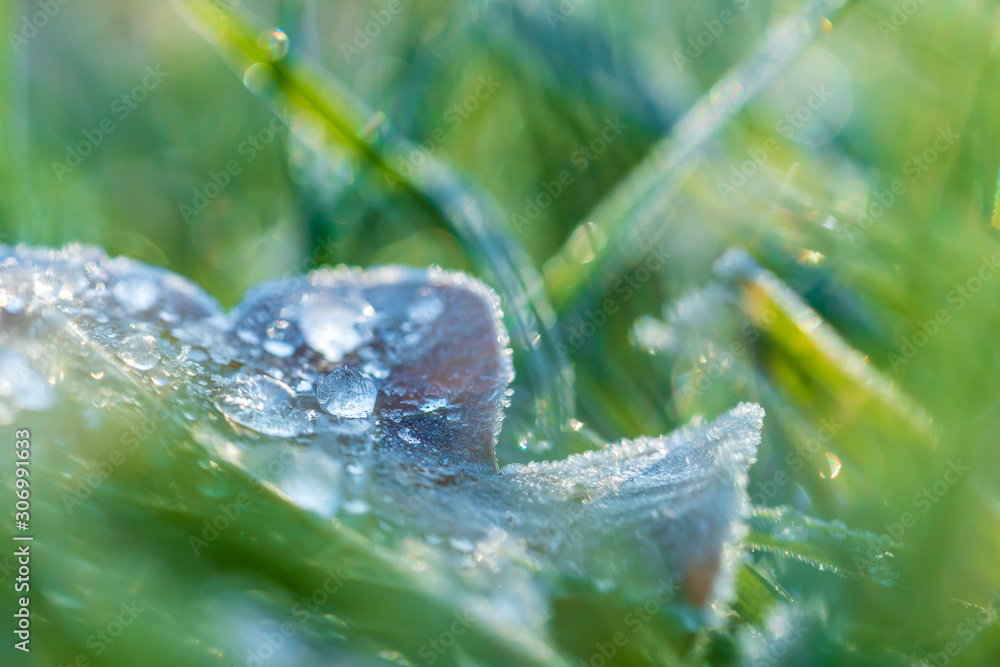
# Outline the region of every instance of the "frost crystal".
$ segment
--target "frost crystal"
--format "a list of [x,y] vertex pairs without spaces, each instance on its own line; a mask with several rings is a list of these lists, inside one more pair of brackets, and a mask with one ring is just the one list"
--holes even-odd
[[613,572],[621,565],[614,560],[614,553],[591,547],[612,539],[624,553],[641,553],[651,563],[664,564],[666,572],[680,574],[690,601],[700,605],[707,602],[720,570],[730,573],[725,551],[741,530],[738,519],[750,509],[746,489],[748,469],[755,459],[764,413],[758,405],[743,403],[710,424],[690,425],[667,436],[624,441],[601,450],[575,455],[563,461],[508,465],[501,472],[517,484],[525,503],[544,507],[542,529],[554,529],[553,516],[558,518],[562,533],[555,544],[568,559],[588,563],[587,570]]
[[[668,436],[627,441],[562,461],[498,467],[494,454],[513,370],[498,299],[486,286],[463,274],[392,267],[363,270],[319,270],[306,277],[266,283],[252,289],[230,315],[195,286],[176,275],[77,245],[58,251],[0,246],[0,367],[9,369],[0,385],[0,418],[8,422],[20,411],[80,405],[91,414],[146,416],[162,404],[190,442],[258,477],[288,500],[324,518],[369,520],[403,544],[413,539],[455,560],[455,566],[474,566],[505,573],[508,588],[528,598],[538,594],[529,573],[542,567],[592,581],[604,592],[627,581],[644,589],[676,581],[688,602],[702,607],[720,592],[737,547],[741,516],[746,512],[746,473],[754,458],[764,412],[744,403],[710,424],[695,423]],[[179,446],[176,438],[164,438],[162,446]]]

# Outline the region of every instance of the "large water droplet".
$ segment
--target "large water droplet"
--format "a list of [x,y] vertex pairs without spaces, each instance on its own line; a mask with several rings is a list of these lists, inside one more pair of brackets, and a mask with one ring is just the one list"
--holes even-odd
[[145,371],[152,369],[161,360],[156,340],[152,335],[134,334],[124,339],[118,351],[118,356],[128,365],[138,370]]
[[261,33],[258,39],[258,45],[264,52],[269,61],[277,61],[283,59],[287,53],[289,46],[289,41],[286,33],[279,29],[271,29]]
[[829,473],[823,471],[819,472],[821,477],[833,479],[836,478],[842,469],[842,464],[838,456],[831,452],[827,452],[826,455],[827,461],[829,465]]
[[374,382],[370,377],[356,370],[348,368],[336,368],[330,373],[321,378],[317,384],[316,396],[318,401],[325,411],[335,416],[346,418],[364,418],[369,416],[374,408],[377,392]]
[[259,62],[253,64],[245,70],[243,80],[245,87],[251,92],[255,94],[261,94],[275,81],[269,66]]
[[242,376],[233,381],[215,400],[215,404],[224,415],[232,421],[263,434],[284,437],[292,437],[298,435],[306,430],[306,422],[295,414],[295,394],[285,383],[265,375]]
[[307,343],[329,361],[338,363],[345,355],[350,353],[371,336],[371,321],[374,316],[374,310],[368,302],[358,296],[345,296],[319,295],[314,298],[306,298],[298,321]]

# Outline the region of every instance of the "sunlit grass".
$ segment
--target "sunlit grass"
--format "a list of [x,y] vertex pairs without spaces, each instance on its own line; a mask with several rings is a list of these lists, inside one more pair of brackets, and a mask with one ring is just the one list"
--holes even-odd
[[[860,1],[806,10],[794,45],[773,62],[754,61],[780,24],[804,11],[802,3],[585,3],[553,24],[542,7],[471,3],[409,4],[361,48],[353,40],[384,4],[244,3],[233,24],[203,1],[136,7],[110,1],[66,4],[27,44],[0,50],[0,230],[4,241],[57,245],[78,240],[170,268],[197,281],[228,306],[259,280],[324,264],[435,263],[480,274],[501,294],[514,340],[518,381],[498,454],[503,462],[559,457],[624,437],[665,433],[699,412],[712,417],[743,399],[766,407],[765,437],[748,486],[757,508],[733,607],[714,629],[686,635],[670,617],[620,656],[621,664],[681,663],[739,664],[774,609],[788,605],[806,629],[784,664],[909,664],[956,647],[947,664],[993,664],[1000,653],[997,625],[972,621],[1000,581],[998,502],[1000,357],[997,352],[997,180],[1000,140],[997,50],[1000,16],[994,3]],[[345,614],[364,637],[416,647],[462,605],[462,591],[443,571],[440,591],[419,590],[395,560],[344,527],[322,525],[267,497],[244,532],[189,571],[127,555],[82,584],[101,592],[87,613],[60,609],[57,594],[40,597],[40,615],[60,639],[48,657],[68,665],[100,619],[120,602],[121,571],[138,568],[166,611],[122,647],[113,664],[136,664],[153,650],[188,664],[219,664],[207,651],[171,645],[197,581],[217,581],[219,597],[255,587],[254,603],[281,607],[315,588],[334,559],[349,552],[364,564]],[[162,463],[162,476],[133,469],[93,499],[102,513],[127,508],[142,491],[162,523],[141,531],[142,503],[109,524],[98,513],[48,526],[64,551],[96,562],[110,545],[135,541],[162,552],[214,507],[199,495],[195,450]],[[585,657],[616,630],[629,604],[578,582],[556,582],[552,635],[562,658]],[[369,656],[384,647],[344,636],[341,618],[316,618],[310,632],[346,650]],[[122,119],[111,105],[159,64],[171,75]],[[305,563],[281,559],[279,535],[329,547],[329,562]],[[115,127],[67,174],[53,167],[107,118]],[[78,584],[75,566],[51,554],[39,564],[51,591]],[[727,272],[715,262],[733,246],[743,247],[771,278]],[[470,642],[479,665],[503,646],[502,627],[479,627]],[[233,160],[239,169],[193,216],[183,209]],[[11,2],[0,11],[2,34],[18,33],[34,5]],[[242,150],[286,107],[302,115],[254,150]],[[366,602],[378,582],[399,606],[399,616],[383,617]],[[208,638],[223,624],[230,607],[220,603],[201,617]],[[462,107],[485,75],[501,84],[473,109]],[[634,325],[649,316],[668,325],[649,346]],[[680,67],[675,56],[707,29],[712,40]],[[287,56],[275,59],[275,27],[289,38]],[[972,470],[937,490],[958,460]],[[739,8],[718,36],[705,24]],[[783,289],[796,296],[797,313],[774,301]],[[651,271],[651,251],[662,246],[670,257]],[[625,129],[595,145],[613,118]],[[248,481],[227,470],[224,483],[238,490]],[[415,167],[414,144],[433,154]]]

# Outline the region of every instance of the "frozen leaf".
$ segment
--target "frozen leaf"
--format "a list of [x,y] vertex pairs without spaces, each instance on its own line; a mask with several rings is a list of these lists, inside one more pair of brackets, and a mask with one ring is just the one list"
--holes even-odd
[[[560,515],[563,525],[552,542],[569,560],[594,561],[588,569],[604,570],[609,577],[635,567],[615,559],[617,550],[639,554],[649,567],[647,574],[659,576],[679,575],[689,600],[698,606],[706,603],[718,581],[727,586],[734,554],[727,552],[742,533],[740,518],[748,512],[747,471],[755,459],[764,412],[757,404],[742,404],[709,424],[694,423],[667,436],[624,441],[600,451],[589,452],[561,461],[508,466],[502,471],[519,485],[526,504],[537,504],[550,509],[539,513],[543,522]],[[721,570],[727,577],[716,579]]]
[[438,551],[454,565],[503,573],[507,598],[489,600],[497,608],[515,604],[525,620],[545,616],[529,573],[541,569],[641,594],[667,583],[697,608],[727,593],[747,507],[746,474],[755,457],[764,411],[744,403],[710,424],[698,421],[668,436],[626,441],[561,461],[498,467],[494,454],[513,370],[498,299],[487,287],[463,274],[395,267],[321,270],[304,277],[261,284],[228,316],[197,288],[174,275],[78,246],[56,251],[22,248],[1,250],[0,286],[9,302],[25,304],[16,312],[2,311],[1,343],[17,350],[70,397],[104,396],[95,406],[135,412],[162,400],[180,415],[193,440],[264,481],[291,502],[322,517],[358,521],[370,516],[400,549]]

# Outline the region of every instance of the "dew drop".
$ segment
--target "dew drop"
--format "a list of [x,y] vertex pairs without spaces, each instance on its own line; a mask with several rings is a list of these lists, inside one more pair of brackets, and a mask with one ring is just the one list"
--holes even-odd
[[124,338],[117,355],[127,364],[133,368],[142,371],[150,370],[158,364],[161,359],[155,337],[150,335],[134,334]]
[[316,394],[317,400],[325,411],[334,416],[345,418],[364,418],[369,416],[374,408],[377,392],[374,382],[370,377],[354,369],[339,367],[321,378],[317,383]]
[[260,34],[257,44],[264,52],[269,61],[278,61],[284,58],[288,51],[289,45],[289,40],[285,32],[279,29],[274,29],[270,30],[266,30]]
[[263,434],[284,437],[293,437],[306,430],[306,423],[295,415],[294,404],[295,394],[285,383],[265,375],[242,376],[233,381],[215,400],[215,404],[224,415],[232,421]]
[[820,473],[821,477],[832,479],[838,476],[842,469],[842,464],[838,456],[831,452],[827,452],[826,456],[829,467],[829,472],[824,471]]
[[259,94],[263,92],[273,79],[269,66],[258,62],[247,68],[244,73],[243,80],[245,87],[251,92],[255,94]]

